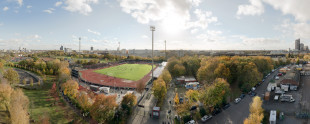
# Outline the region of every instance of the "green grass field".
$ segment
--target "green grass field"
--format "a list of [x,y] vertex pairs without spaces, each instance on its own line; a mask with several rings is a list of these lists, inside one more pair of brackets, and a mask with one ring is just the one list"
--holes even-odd
[[151,65],[143,64],[124,64],[122,65],[116,66],[108,68],[97,70],[94,71],[94,72],[107,75],[114,77],[130,80],[136,81],[141,79],[142,78],[148,73],[151,71],[152,67]]

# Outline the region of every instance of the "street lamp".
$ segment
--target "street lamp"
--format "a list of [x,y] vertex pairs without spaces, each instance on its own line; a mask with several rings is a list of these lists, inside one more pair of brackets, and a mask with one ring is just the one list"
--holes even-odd
[[151,81],[153,82],[154,75],[153,74],[153,64],[154,66],[153,56],[154,42],[154,36],[155,26],[150,26],[150,30],[152,31],[152,77]]

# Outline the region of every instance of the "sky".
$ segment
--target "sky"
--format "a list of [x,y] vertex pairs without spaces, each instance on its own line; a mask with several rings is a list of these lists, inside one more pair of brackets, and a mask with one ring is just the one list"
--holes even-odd
[[164,41],[167,40],[167,50],[177,50],[181,49],[186,50],[283,50],[294,49],[294,40],[300,38],[302,43],[306,45],[310,45],[310,4],[310,0],[0,0],[0,49],[13,50],[20,47],[29,49],[40,50],[54,50],[59,49],[62,44],[65,47],[77,50],[80,36],[83,50],[89,50],[92,45],[95,50],[116,50],[120,42],[120,49],[151,49],[152,41],[152,33],[149,26],[155,26],[154,37],[154,49],[164,49]]

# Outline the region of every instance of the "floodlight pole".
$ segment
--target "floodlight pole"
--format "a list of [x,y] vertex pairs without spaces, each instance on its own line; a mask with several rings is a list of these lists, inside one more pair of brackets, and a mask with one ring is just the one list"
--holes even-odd
[[154,75],[153,74],[153,68],[154,62],[153,57],[154,43],[154,36],[155,26],[150,26],[150,30],[152,31],[152,76],[151,81],[153,82]]

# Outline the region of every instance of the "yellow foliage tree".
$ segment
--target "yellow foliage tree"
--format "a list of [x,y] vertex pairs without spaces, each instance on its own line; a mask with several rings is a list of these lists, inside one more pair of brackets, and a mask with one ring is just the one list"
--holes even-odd
[[29,118],[28,111],[29,101],[27,97],[27,95],[26,97],[21,89],[16,89],[16,90],[12,92],[10,104],[9,109],[9,111],[11,119],[11,123],[14,124],[29,124]]
[[14,84],[19,83],[19,74],[11,68],[10,68],[4,72],[3,77],[6,78],[10,85]]
[[260,124],[264,117],[262,105],[262,101],[260,97],[256,96],[255,98],[254,96],[252,103],[250,105],[250,113],[249,117],[244,120],[244,124]]
[[199,92],[196,90],[188,90],[185,95],[185,96],[189,101],[191,104],[193,102],[197,102],[199,99]]
[[177,92],[174,98],[174,101],[177,106],[179,103],[179,99],[178,94]]
[[78,91],[78,88],[79,86],[77,82],[73,80],[68,80],[67,82],[62,85],[62,86],[64,90],[64,94],[72,98],[75,98]]
[[153,82],[153,86],[152,91],[153,89],[153,94],[159,101],[159,103],[161,103],[165,96],[167,92],[166,86],[164,81],[162,79],[158,79]]

